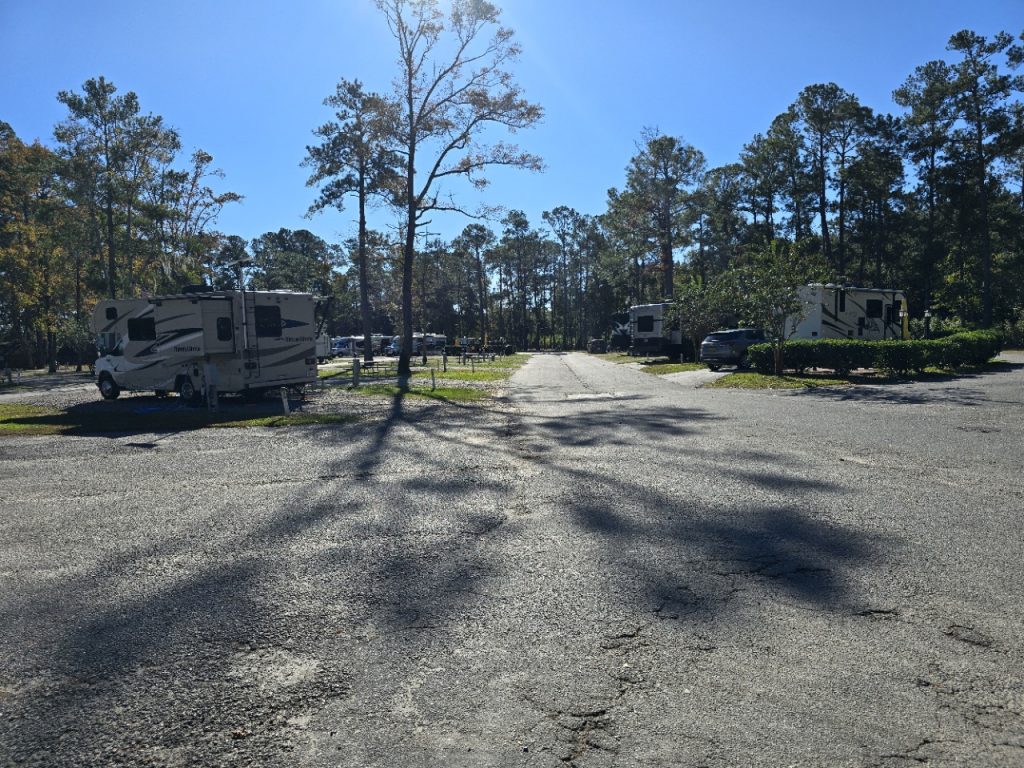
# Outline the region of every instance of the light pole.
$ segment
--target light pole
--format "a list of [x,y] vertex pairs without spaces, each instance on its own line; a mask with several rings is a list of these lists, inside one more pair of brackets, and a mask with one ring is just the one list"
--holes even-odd
[[926,339],[930,338],[930,322],[932,317],[932,313],[930,308],[926,308],[924,312],[924,333]]

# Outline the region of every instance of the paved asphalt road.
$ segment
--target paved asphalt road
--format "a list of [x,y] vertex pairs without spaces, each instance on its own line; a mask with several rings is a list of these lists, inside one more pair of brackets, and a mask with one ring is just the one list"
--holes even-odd
[[537,766],[1022,766],[1024,756],[1024,355],[998,371],[959,379],[792,394],[694,388],[695,376],[658,377],[581,354],[535,356],[512,380],[500,409],[441,406],[409,413],[391,402],[379,421],[347,426],[0,440],[0,765]]

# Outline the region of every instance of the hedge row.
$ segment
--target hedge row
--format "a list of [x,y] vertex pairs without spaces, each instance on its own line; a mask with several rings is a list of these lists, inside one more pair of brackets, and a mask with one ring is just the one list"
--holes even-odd
[[[801,373],[810,368],[834,369],[839,375],[846,375],[853,369],[870,368],[896,374],[919,373],[928,368],[954,369],[967,365],[983,365],[998,353],[1002,346],[1002,335],[995,331],[972,331],[959,333],[941,339],[868,341],[840,339],[800,340],[786,342],[783,346],[783,367]],[[750,346],[748,352],[752,365],[760,373],[774,373],[774,346],[769,343]]]

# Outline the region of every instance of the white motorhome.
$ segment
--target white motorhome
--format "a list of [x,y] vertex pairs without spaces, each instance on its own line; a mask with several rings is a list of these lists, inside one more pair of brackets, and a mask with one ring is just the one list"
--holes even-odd
[[198,403],[211,385],[219,392],[258,396],[271,387],[297,387],[316,381],[317,373],[315,299],[311,294],[282,291],[211,290],[203,287],[180,294],[138,299],[99,301],[92,315],[92,327],[96,334],[99,357],[96,364],[97,384],[104,399],[115,399],[122,390],[153,391],[162,396],[173,390],[192,403]]
[[629,308],[630,355],[640,355],[663,354],[671,356],[678,355],[682,348],[682,336],[680,328],[670,328],[666,320],[666,311],[672,305],[668,303],[656,303],[658,304],[636,305]]
[[798,294],[806,306],[801,316],[787,318],[786,337],[791,339],[846,338],[868,340],[900,339],[907,337],[907,309],[905,293],[894,289],[876,289],[819,283],[799,287]]

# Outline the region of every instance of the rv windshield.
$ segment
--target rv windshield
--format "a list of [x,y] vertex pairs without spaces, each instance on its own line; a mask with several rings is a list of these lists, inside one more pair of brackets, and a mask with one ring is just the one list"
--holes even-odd
[[110,355],[115,356],[123,353],[119,346],[119,339],[117,334],[112,332],[102,332],[97,335],[96,343],[97,349],[100,355]]

